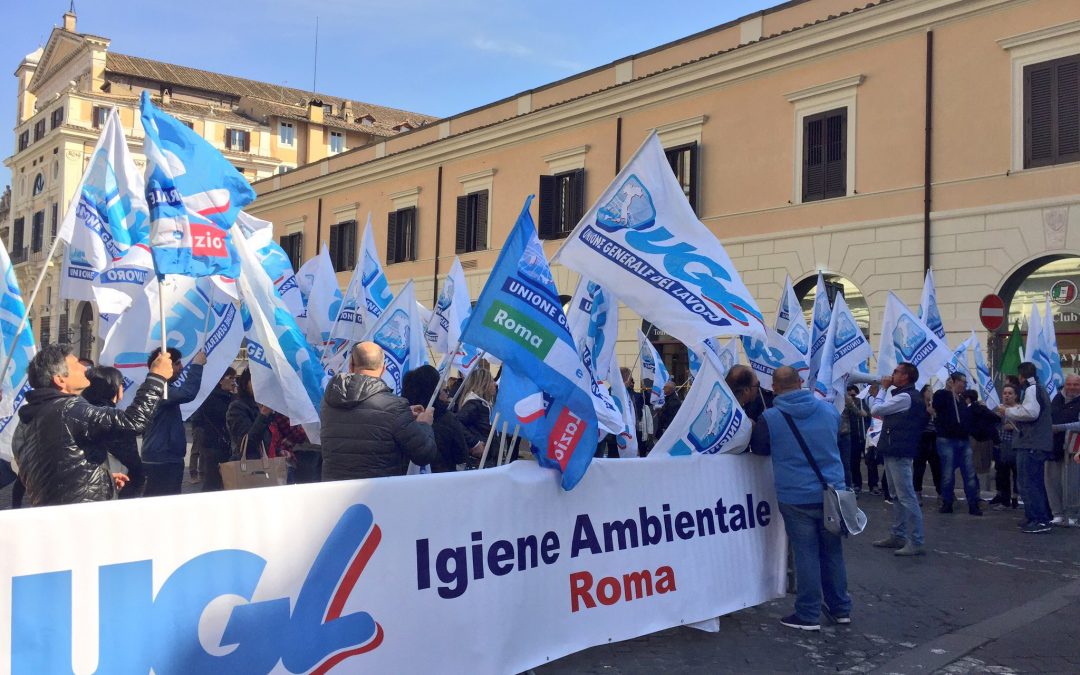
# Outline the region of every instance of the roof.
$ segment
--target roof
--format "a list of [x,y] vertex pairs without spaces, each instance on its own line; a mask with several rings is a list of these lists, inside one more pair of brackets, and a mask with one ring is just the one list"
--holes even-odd
[[[118,53],[110,51],[106,56],[105,72],[211,92],[218,92],[239,98],[252,98],[252,107],[257,114],[307,119],[307,104],[314,100],[333,105],[334,114],[324,116],[324,123],[330,126],[389,136],[393,134],[393,127],[407,121],[417,125],[434,121],[436,117],[295,88],[252,80]],[[341,113],[346,102],[350,104],[357,120],[367,113],[375,118],[375,124],[371,127],[345,120]]]

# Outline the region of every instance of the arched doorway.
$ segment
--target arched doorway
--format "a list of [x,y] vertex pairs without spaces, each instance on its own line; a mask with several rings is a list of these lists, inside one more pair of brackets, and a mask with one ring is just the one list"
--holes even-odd
[[999,293],[1007,310],[1007,320],[997,332],[992,341],[992,368],[1000,362],[1005,341],[1014,324],[1018,323],[1026,341],[1031,304],[1037,304],[1041,314],[1045,309],[1046,298],[1050,298],[1056,336],[1063,370],[1067,372],[1080,372],[1080,284],[1080,257],[1072,255],[1053,255],[1038,258],[1020,267],[1007,279]]
[[[856,323],[869,339],[870,313],[864,295],[855,283],[846,278],[839,275],[822,272],[831,307],[837,293],[842,295],[851,312]],[[813,306],[816,298],[817,275],[815,274],[800,281],[792,286],[799,299],[807,326],[811,326]]]
[[83,302],[79,310],[78,317],[78,347],[79,358],[84,359],[93,359],[93,345],[95,340],[94,321],[94,312],[92,306],[87,302]]

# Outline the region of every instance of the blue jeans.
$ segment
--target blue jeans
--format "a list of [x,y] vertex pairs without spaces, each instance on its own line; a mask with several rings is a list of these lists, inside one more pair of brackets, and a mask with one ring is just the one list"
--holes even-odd
[[951,506],[954,500],[955,470],[959,469],[961,473],[969,509],[978,508],[979,486],[974,466],[972,449],[970,443],[967,439],[956,439],[937,437],[936,446],[941,463],[941,497],[944,505]]
[[1020,494],[1024,502],[1025,514],[1027,520],[1031,523],[1049,523],[1052,517],[1046,491],[1045,478],[1044,472],[1047,455],[1042,452],[1016,448],[1017,472]]
[[799,619],[816,622],[820,619],[822,598],[833,615],[850,615],[852,603],[847,591],[847,582],[841,537],[826,531],[824,524],[823,509],[821,505],[795,505],[780,503],[779,507],[794,555],[797,589],[794,612]]
[[885,457],[885,468],[888,481],[894,499],[893,510],[894,518],[891,531],[894,536],[909,540],[912,544],[921,546],[924,542],[923,519],[920,505],[915,493],[913,483],[913,458]]

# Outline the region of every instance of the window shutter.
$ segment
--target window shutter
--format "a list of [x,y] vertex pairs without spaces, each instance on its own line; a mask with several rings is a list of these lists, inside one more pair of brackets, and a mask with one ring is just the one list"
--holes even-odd
[[1080,157],[1080,58],[1067,62],[1059,63],[1056,68],[1055,81],[1057,92],[1056,109],[1057,149],[1056,162],[1077,161]]
[[387,264],[390,264],[399,262],[397,249],[399,222],[399,212],[393,211],[388,213],[388,229],[386,250],[387,252]]
[[340,225],[335,225],[330,227],[329,247],[329,251],[335,271],[341,270],[341,262],[342,258],[340,254],[341,237],[340,236]]
[[418,256],[418,211],[417,207],[410,207],[408,210],[408,216],[407,220],[408,226],[408,230],[406,233],[409,243],[409,254],[407,259],[413,261],[417,260]]
[[1043,166],[1053,162],[1052,124],[1052,100],[1053,66],[1045,64],[1038,67],[1027,67],[1025,71],[1025,167]]
[[558,181],[555,176],[541,175],[539,179],[539,195],[538,213],[539,217],[538,228],[538,235],[540,239],[547,239],[553,237],[557,228],[557,207],[558,203],[557,192],[557,185]]
[[846,117],[847,109],[843,108],[825,117],[825,140],[824,151],[825,155],[824,198],[846,196]]
[[357,262],[358,253],[357,230],[357,222],[354,220],[349,223],[347,228],[348,238],[348,269],[355,269]]
[[803,188],[803,201],[822,199],[825,192],[824,185],[825,181],[824,142],[824,119],[817,117],[804,118]]
[[455,238],[455,252],[459,254],[467,252],[467,239],[466,235],[468,207],[468,196],[461,196],[457,198]]
[[232,130],[226,127],[225,132],[225,145],[226,149],[232,149]]
[[574,171],[572,179],[573,204],[572,213],[573,217],[572,222],[566,223],[563,231],[567,233],[573,229],[584,214],[584,195],[585,173],[585,169],[579,169]]
[[488,212],[489,200],[489,192],[485,190],[477,193],[476,212],[476,238],[473,244],[475,250],[487,249]]

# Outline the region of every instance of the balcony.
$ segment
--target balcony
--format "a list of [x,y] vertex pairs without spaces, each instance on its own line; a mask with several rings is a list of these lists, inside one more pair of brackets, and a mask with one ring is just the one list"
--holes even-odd
[[28,246],[21,249],[22,250],[17,249],[12,251],[11,256],[11,260],[13,265],[24,263],[29,259],[29,253],[30,249]]
[[30,254],[29,261],[36,263],[44,262],[47,255],[47,251],[38,249],[40,250],[35,250]]

